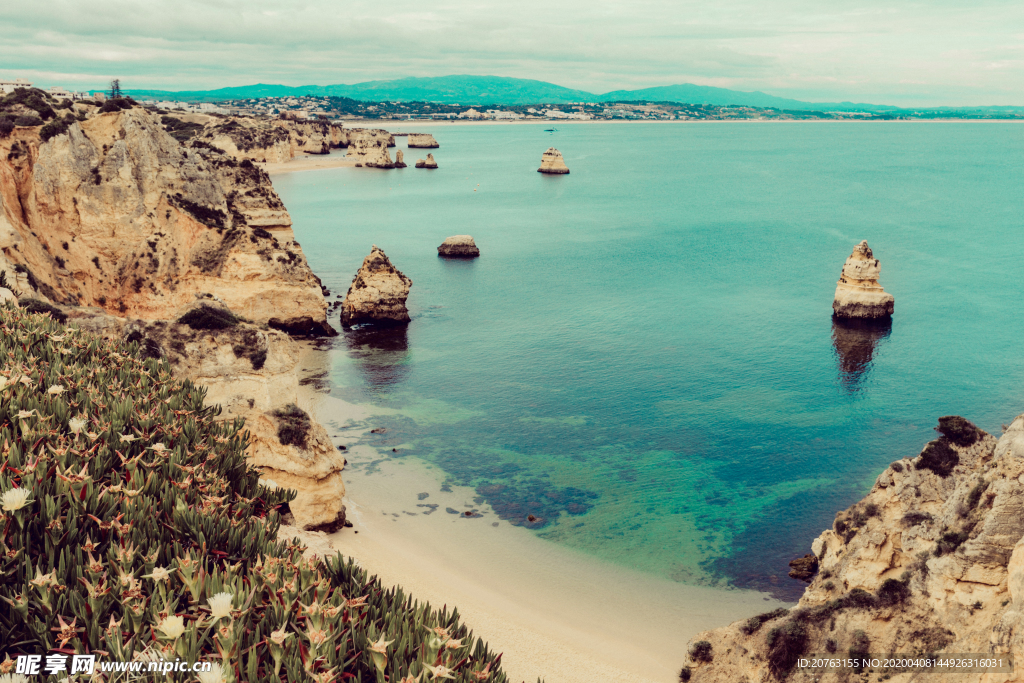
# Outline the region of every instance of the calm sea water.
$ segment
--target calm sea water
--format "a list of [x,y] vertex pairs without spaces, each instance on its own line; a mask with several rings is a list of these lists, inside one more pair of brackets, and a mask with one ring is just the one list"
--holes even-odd
[[[408,303],[413,319],[406,332],[350,331],[335,341],[331,395],[398,411],[374,420],[389,430],[372,443],[440,465],[453,483],[473,486],[504,517],[558,543],[683,582],[754,587],[792,598],[804,585],[786,577],[788,560],[804,553],[837,512],[862,496],[889,461],[917,454],[941,414],[962,414],[995,434],[1024,408],[1024,212],[1024,126],[1010,123],[731,123],[566,125],[549,134],[542,126],[436,126],[438,171],[412,169],[419,150],[405,151],[410,168],[398,171],[344,168],[279,176],[273,181],[295,220],[295,232],[312,266],[334,294],[343,294],[374,243],[415,283]],[[882,285],[897,298],[891,330],[834,327],[830,305],[842,263],[860,239],[867,239],[882,264]],[[435,247],[454,234],[473,234],[483,255],[470,263],[440,260]],[[536,173],[542,151],[553,145],[564,153],[572,175],[552,178]]]

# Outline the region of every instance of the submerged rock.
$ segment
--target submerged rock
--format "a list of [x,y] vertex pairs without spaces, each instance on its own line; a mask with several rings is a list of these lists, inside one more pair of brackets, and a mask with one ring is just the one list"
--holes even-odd
[[341,323],[346,327],[362,323],[373,323],[385,325],[400,325],[408,323],[410,319],[406,305],[412,281],[393,266],[384,252],[374,244],[371,253],[365,258],[350,287],[342,304]]
[[480,252],[472,237],[468,235],[458,235],[447,238],[438,248],[438,254],[443,257],[458,258],[472,258],[480,256]]
[[438,143],[431,134],[408,134],[408,148],[440,148]]
[[396,157],[395,161],[393,165],[394,168],[406,168],[407,164],[404,162],[403,153],[401,150],[396,150]]
[[834,315],[839,318],[878,319],[889,319],[894,311],[894,297],[890,294],[886,293],[878,281],[880,270],[879,260],[875,259],[867,241],[862,241],[854,249],[850,257],[846,260],[836,289],[833,306]]
[[552,174],[569,174],[570,172],[564,161],[561,153],[556,149],[551,146],[542,156],[542,162],[541,167],[537,171],[541,173]]
[[432,154],[428,154],[426,160],[421,159],[416,161],[415,167],[418,168],[436,169],[438,166]]

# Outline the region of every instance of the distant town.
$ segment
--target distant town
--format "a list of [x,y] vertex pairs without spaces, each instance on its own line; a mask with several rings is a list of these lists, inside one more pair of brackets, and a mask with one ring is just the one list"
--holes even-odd
[[[369,102],[342,97],[309,95],[305,96],[269,97],[203,102],[137,98],[140,104],[165,112],[178,111],[188,113],[230,116],[279,117],[303,120],[325,119],[338,122],[347,120],[448,121],[533,121],[541,122],[638,120],[659,121],[704,120],[903,120],[926,119],[1024,119],[1021,111],[953,110],[946,108],[878,112],[858,111],[823,111],[665,102],[637,101],[516,105],[446,104],[430,102]],[[77,100],[86,99],[105,100],[107,92],[99,91],[70,91],[59,86],[43,90],[53,98]],[[31,88],[33,84],[24,78],[0,81],[0,92],[10,93],[19,88]],[[130,97],[133,91],[126,89],[122,92]]]

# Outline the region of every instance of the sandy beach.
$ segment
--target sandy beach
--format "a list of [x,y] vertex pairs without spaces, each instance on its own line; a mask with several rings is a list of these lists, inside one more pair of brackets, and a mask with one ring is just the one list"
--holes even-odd
[[688,586],[635,572],[542,540],[527,530],[502,521],[471,489],[454,487],[442,492],[443,472],[418,459],[355,444],[374,425],[370,410],[308,389],[301,401],[326,425],[336,445],[347,445],[346,504],[353,527],[330,535],[331,544],[387,583],[400,585],[415,598],[436,605],[456,606],[467,624],[494,649],[504,653],[502,663],[511,680],[532,682],[541,677],[548,683],[578,683],[600,681],[647,683],[675,681],[685,656],[687,642],[696,632],[779,607],[783,604],[757,592]]
[[358,161],[354,158],[346,157],[347,149],[334,149],[328,155],[312,154],[305,154],[296,157],[286,162],[276,163],[256,163],[271,176],[300,171],[315,170],[343,167],[354,167]]

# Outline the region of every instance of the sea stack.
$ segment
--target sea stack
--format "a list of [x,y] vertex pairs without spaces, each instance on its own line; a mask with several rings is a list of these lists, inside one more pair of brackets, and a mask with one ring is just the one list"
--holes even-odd
[[561,153],[556,149],[551,146],[542,156],[542,162],[541,167],[537,171],[541,173],[552,174],[569,174],[570,172],[564,161]]
[[415,134],[409,133],[407,143],[409,148],[439,148],[439,144],[433,137],[431,134]]
[[392,168],[405,168],[408,166],[404,161],[403,156],[403,152],[400,150],[396,150],[396,158]]
[[428,154],[426,160],[421,159],[416,161],[415,168],[437,169],[438,166],[432,154]]
[[370,254],[365,258],[350,287],[342,304],[341,313],[341,322],[344,327],[365,323],[374,323],[380,325],[404,325],[411,321],[406,305],[412,281],[393,266],[384,252],[374,244]]
[[447,238],[438,248],[438,255],[442,257],[451,258],[474,258],[479,256],[480,252],[472,237],[468,235],[458,235]]
[[836,289],[833,306],[834,317],[844,319],[883,320],[891,318],[894,311],[894,297],[886,292],[878,282],[880,271],[879,261],[875,259],[867,241],[861,241],[854,249],[850,257],[846,260]]

